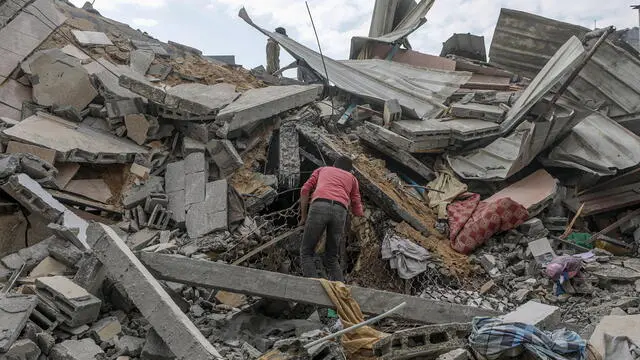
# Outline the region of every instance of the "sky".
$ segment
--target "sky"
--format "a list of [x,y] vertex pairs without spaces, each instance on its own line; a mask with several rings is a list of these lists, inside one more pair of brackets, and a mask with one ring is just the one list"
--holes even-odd
[[[237,17],[238,10],[244,6],[255,23],[266,28],[285,27],[290,37],[317,51],[317,43],[304,1],[300,0],[95,0],[94,7],[104,16],[128,24],[135,29],[139,29],[164,42],[171,40],[200,49],[207,55],[235,55],[237,63],[249,69],[265,63],[266,37]],[[487,48],[490,44],[501,7],[520,10],[590,28],[613,25],[620,29],[638,25],[638,12],[629,7],[640,0],[445,0],[437,0],[427,16],[427,23],[409,37],[414,50],[439,55],[444,42],[454,33],[468,33],[484,36]],[[324,55],[336,59],[348,58],[351,36],[367,36],[375,0],[308,0]],[[293,60],[282,50],[281,67]],[[86,0],[71,0],[76,6],[81,7]]]

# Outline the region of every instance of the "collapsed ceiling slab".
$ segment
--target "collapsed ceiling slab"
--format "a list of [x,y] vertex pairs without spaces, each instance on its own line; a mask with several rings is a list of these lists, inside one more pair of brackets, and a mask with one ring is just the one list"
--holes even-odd
[[295,59],[302,60],[318,74],[342,90],[359,96],[368,101],[381,105],[387,100],[397,99],[408,116],[418,118],[426,118],[433,117],[445,109],[441,102],[429,97],[425,97],[416,92],[409,91],[381,81],[374,77],[325,56],[323,57],[318,53],[300,44],[294,40],[284,35],[266,30],[255,24],[251,19],[243,7],[239,13],[239,17],[265,35],[277,42],[291,54]]

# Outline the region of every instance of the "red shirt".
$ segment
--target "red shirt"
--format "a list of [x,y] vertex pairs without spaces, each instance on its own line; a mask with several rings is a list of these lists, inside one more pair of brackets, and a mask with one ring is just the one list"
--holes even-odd
[[358,181],[351,173],[335,167],[322,167],[315,170],[302,188],[301,193],[304,196],[308,195],[313,190],[311,202],[319,198],[338,201],[343,204],[348,208],[351,203],[352,212],[357,216],[364,216]]

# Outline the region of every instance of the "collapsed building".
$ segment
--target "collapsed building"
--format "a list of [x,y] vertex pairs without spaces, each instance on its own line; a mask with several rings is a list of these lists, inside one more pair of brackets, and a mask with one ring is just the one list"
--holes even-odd
[[[330,59],[288,37],[255,24],[243,8],[238,16],[294,56],[299,78],[292,79],[257,68],[248,71],[226,57],[204,56],[200,50],[174,42],[163,43],[126,25],[101,16],[88,2],[82,9],[60,0],[0,1],[0,187],[2,191],[0,221],[0,359],[78,359],[475,359],[531,355],[543,347],[557,358],[621,358],[619,346],[630,355],[638,345],[640,215],[637,188],[640,159],[640,58],[627,33],[608,28],[592,30],[514,10],[502,9],[487,59],[483,37],[454,33],[438,57],[412,50],[407,36],[424,24],[434,0],[376,1],[369,36],[352,38],[349,61]],[[350,218],[339,256],[349,287],[301,277],[299,252],[302,230],[298,225],[300,187],[316,168],[329,165],[341,155],[353,159],[365,205],[364,218]],[[347,332],[339,341],[318,341],[336,330],[320,320],[317,307],[336,309],[343,328],[364,321],[366,316],[387,315],[365,330]],[[555,340],[487,346],[492,329],[518,326]],[[549,266],[561,260],[581,264],[564,282],[549,275]],[[318,277],[323,279],[322,246],[317,249]],[[559,338],[571,345],[559,350],[552,342]]]

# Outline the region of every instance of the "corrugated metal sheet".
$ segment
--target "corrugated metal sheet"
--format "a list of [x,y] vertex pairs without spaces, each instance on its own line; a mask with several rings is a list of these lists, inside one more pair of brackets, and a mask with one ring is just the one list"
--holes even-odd
[[616,175],[619,170],[631,168],[640,164],[640,138],[611,119],[599,113],[593,113],[575,127],[572,131],[559,145],[552,149],[543,163],[549,166],[571,167],[602,176]]
[[[529,77],[535,76],[553,54],[573,35],[582,39],[589,29],[520,11],[502,9],[495,31],[490,51],[490,61],[494,64]],[[640,112],[640,61],[630,53],[607,40],[599,49],[568,90],[569,94],[591,107],[602,105],[608,106],[608,116],[613,118]]]
[[[558,137],[566,133],[589,114],[578,104],[568,104],[571,106],[556,106],[555,117],[549,120],[533,123],[522,123],[528,112],[543,99],[558,82],[572,71],[585,54],[585,50],[577,38],[571,37],[549,61],[519,98],[507,114],[505,121],[500,125],[502,137],[487,146],[459,156],[446,156],[449,164],[457,174],[466,179],[489,180],[504,180],[525,167],[543,150],[555,142]],[[574,107],[581,110],[576,111]]]
[[[426,21],[425,17],[433,5],[436,0],[421,0],[420,3],[408,12],[406,16],[400,22],[390,33],[375,37],[353,37],[351,41],[350,59],[356,59],[364,47],[370,42],[393,43],[405,38],[423,25]],[[386,8],[380,7],[381,12],[388,10]],[[374,14],[374,22],[376,18],[376,14]]]
[[[328,75],[329,81],[342,90],[359,96],[374,103],[381,104],[390,99],[397,99],[409,117],[424,118],[433,117],[445,108],[440,100],[415,90],[415,85],[408,84],[399,78],[392,84],[386,83],[371,75],[362,72],[325,56],[324,61]],[[283,35],[266,30],[253,23],[243,7],[240,11],[239,16],[252,26],[267,36],[273,39],[289,52],[295,59],[301,59],[319,75],[325,77],[325,70],[322,57],[316,52]],[[456,73],[455,78],[459,78],[466,74],[470,77],[470,73]],[[450,79],[449,72],[443,72],[446,81]],[[389,78],[393,77],[392,72],[386,72]]]

